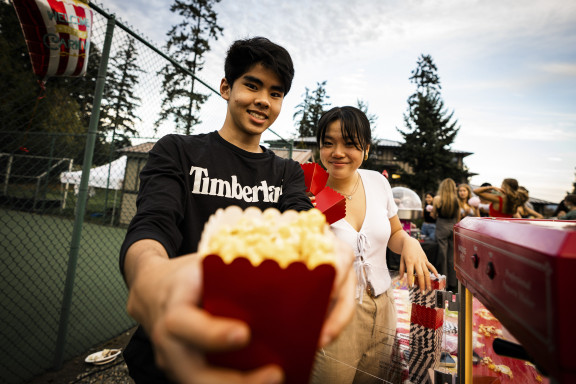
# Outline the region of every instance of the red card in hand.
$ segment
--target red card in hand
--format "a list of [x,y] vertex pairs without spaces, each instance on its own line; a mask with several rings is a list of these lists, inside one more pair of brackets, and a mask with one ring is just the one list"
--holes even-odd
[[319,164],[315,163],[308,163],[304,164],[301,164],[301,168],[303,169],[305,177],[305,183],[307,187],[307,192],[309,192],[316,196],[321,190],[325,188],[328,178],[328,174]]
[[346,215],[346,206],[345,197],[329,187],[325,187],[324,189],[319,192],[316,196],[316,208],[320,210],[325,216],[328,223],[331,224],[345,217]]
[[345,217],[346,215],[346,208],[345,197],[332,189],[325,186],[329,175],[318,163],[308,163],[306,164],[301,164],[305,177],[305,183],[307,187],[307,192],[312,193],[315,197],[316,208],[320,210],[326,217],[327,222],[331,224]]

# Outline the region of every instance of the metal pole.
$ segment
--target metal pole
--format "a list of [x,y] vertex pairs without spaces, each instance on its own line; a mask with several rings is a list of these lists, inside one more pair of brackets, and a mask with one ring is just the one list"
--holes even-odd
[[61,310],[56,348],[53,365],[53,369],[57,370],[61,368],[63,361],[73,292],[79,248],[88,192],[88,184],[98,126],[101,101],[106,78],[107,69],[114,28],[116,23],[115,16],[111,15],[108,19],[106,32],[101,61],[95,86],[94,99],[85,149],[85,154],[79,191],[78,202],[70,247],[66,279],[62,306]]
[[6,174],[5,178],[4,191],[4,195],[7,196],[8,194],[8,189],[9,181],[11,170],[13,159],[13,155],[10,155],[8,159]]

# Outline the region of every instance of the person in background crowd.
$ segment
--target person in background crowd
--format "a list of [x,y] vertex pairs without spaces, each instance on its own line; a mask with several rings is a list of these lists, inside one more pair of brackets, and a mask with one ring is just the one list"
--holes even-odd
[[460,219],[460,209],[455,182],[451,178],[447,178],[440,183],[438,191],[433,201],[433,208],[431,216],[436,219],[436,237],[438,244],[438,264],[442,265],[441,274],[445,275],[447,280],[447,289],[453,292],[457,292],[457,281],[454,268],[453,245],[453,227]]
[[563,220],[576,220],[576,194],[569,194],[564,198],[564,203],[568,211],[566,214],[559,216],[558,215],[558,219]]
[[[488,200],[481,198],[483,197],[477,196],[480,200],[480,202],[478,206],[479,213],[481,217],[489,217],[490,202]],[[486,187],[491,186],[491,184],[487,182],[486,182],[481,185],[481,187]]]
[[435,230],[436,232],[436,219],[431,216],[432,208],[433,210],[433,206],[434,192],[429,192],[425,194],[424,205],[424,217],[422,226],[421,231],[421,235],[432,241],[436,241]]
[[396,314],[391,277],[386,262],[386,248],[401,255],[399,272],[401,277],[406,273],[411,287],[414,275],[421,290],[430,290],[430,271],[437,275],[436,269],[428,260],[419,242],[403,230],[390,184],[386,178],[378,172],[359,168],[368,157],[371,139],[370,121],[360,109],[349,106],[333,108],[323,114],[318,123],[316,138],[320,151],[320,159],[329,174],[327,185],[346,197],[346,217],[330,225],[335,235],[353,248],[355,256],[354,268],[357,276],[356,298],[358,303],[352,320],[336,340],[317,352],[311,380],[312,384],[323,384],[327,383],[348,384],[373,383],[375,378],[383,378],[386,383],[394,378],[395,370],[385,370],[391,366],[392,347],[394,340],[394,333],[380,331],[396,329]]
[[568,209],[566,206],[565,201],[565,197],[558,205],[555,210],[552,216],[557,218],[557,217],[565,215],[568,211]]
[[521,185],[518,189],[518,193],[520,197],[521,203],[518,207],[513,217],[516,218],[534,218],[541,219],[545,217],[534,210],[532,205],[529,201],[529,191]]
[[512,178],[507,178],[503,180],[500,188],[491,186],[481,187],[474,190],[475,194],[484,199],[490,201],[490,209],[489,213],[490,217],[512,218],[516,211],[518,206],[522,205],[518,190],[519,186],[517,180]]
[[480,216],[478,208],[470,204],[470,200],[473,196],[471,187],[467,184],[460,184],[458,187],[458,198],[460,209],[460,219],[469,216],[476,217]]

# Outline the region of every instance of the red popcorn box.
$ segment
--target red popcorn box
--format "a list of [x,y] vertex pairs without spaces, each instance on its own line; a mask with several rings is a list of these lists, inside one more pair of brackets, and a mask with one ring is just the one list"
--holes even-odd
[[345,197],[329,187],[326,187],[326,183],[329,175],[318,163],[308,163],[306,164],[301,164],[305,177],[305,183],[307,187],[307,192],[312,193],[315,197],[316,208],[320,210],[326,217],[327,222],[331,224],[345,217],[346,215],[346,202]]
[[435,330],[440,328],[443,324],[444,309],[429,308],[421,305],[413,304],[411,312],[411,324],[415,324],[423,326],[423,327]]
[[203,306],[211,314],[239,319],[247,323],[251,330],[250,344],[241,350],[207,355],[208,362],[215,365],[241,370],[251,370],[267,364],[277,364],[285,371],[286,382],[295,384],[308,382],[318,344],[320,332],[325,318],[335,274],[334,267],[325,263],[311,270],[303,263],[295,262],[284,269],[280,267],[276,261],[266,260],[256,267],[244,258],[235,259],[231,264],[225,264],[219,256],[209,255],[203,261],[204,278],[203,283]]
[[[314,243],[310,248],[319,243],[321,248],[335,240],[323,216],[315,210],[304,212],[271,213],[269,209],[262,213],[253,207],[242,212],[239,207],[229,207],[225,210],[220,210],[208,221],[199,246],[199,253],[203,255],[202,304],[204,309],[213,315],[238,319],[247,323],[251,331],[250,343],[244,348],[239,350],[206,354],[209,364],[245,371],[254,369],[269,364],[278,364],[284,371],[287,383],[308,383],[318,344],[320,333],[325,319],[336,274],[336,267],[313,254],[317,249],[309,250],[308,260],[273,259],[272,254],[286,252],[292,254],[291,244],[280,244],[278,249],[269,249],[280,241],[266,231],[262,240],[252,238],[255,233],[268,230],[274,233],[273,227],[292,240],[301,235],[301,241]],[[313,234],[319,224],[326,232],[320,242]],[[299,224],[296,218],[311,215],[311,219]],[[271,252],[263,257],[252,255],[257,252]],[[333,251],[330,258],[336,262]],[[218,250],[218,255],[209,251]],[[216,239],[216,246],[210,239]],[[303,232],[298,233],[296,226]],[[245,235],[249,238],[238,239]],[[308,251],[300,250],[304,255]]]

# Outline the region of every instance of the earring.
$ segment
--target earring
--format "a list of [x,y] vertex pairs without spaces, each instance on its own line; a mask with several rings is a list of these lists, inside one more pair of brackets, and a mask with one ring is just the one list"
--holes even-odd
[[368,154],[366,151],[364,158],[365,162],[368,158]]

